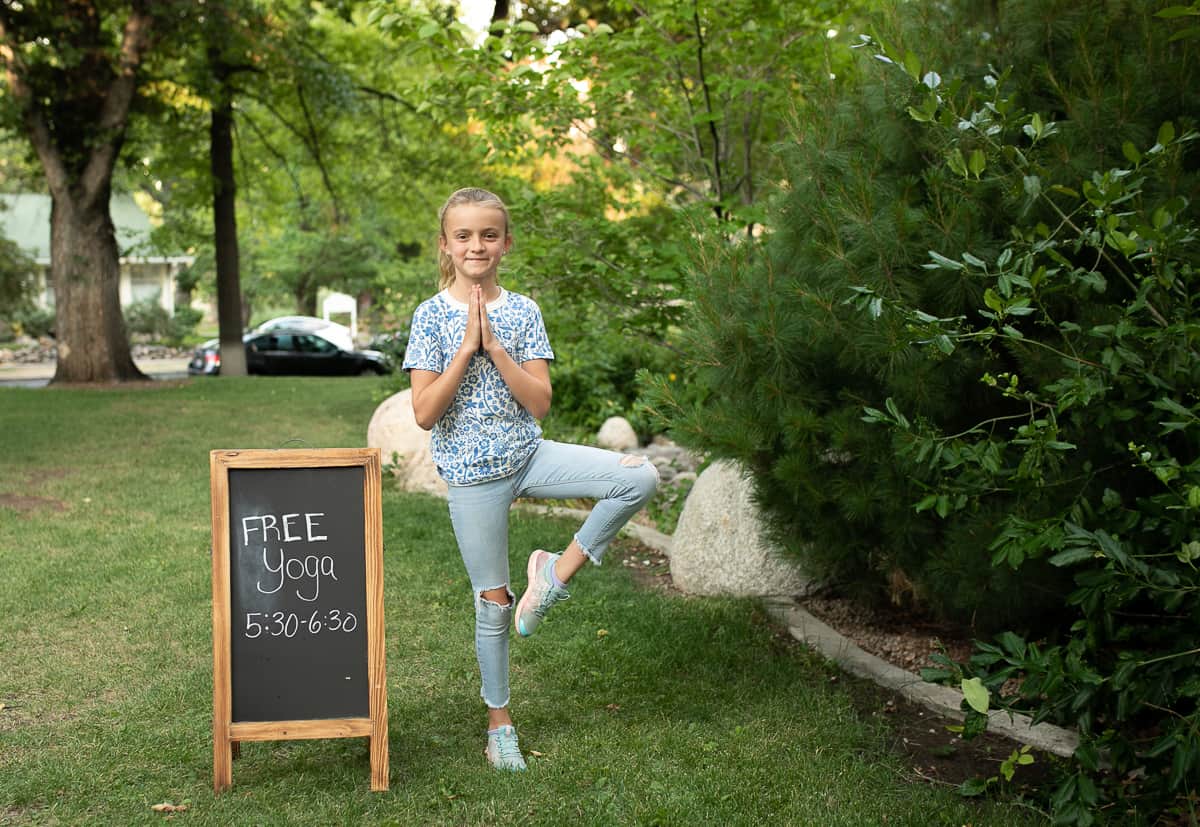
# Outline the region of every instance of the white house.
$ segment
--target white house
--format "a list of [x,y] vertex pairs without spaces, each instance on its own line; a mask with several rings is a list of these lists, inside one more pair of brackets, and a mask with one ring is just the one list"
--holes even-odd
[[[194,257],[186,255],[165,255],[154,249],[150,242],[151,224],[149,218],[129,194],[119,194],[112,197],[110,208],[120,255],[120,275],[119,290],[122,307],[147,299],[154,299],[169,315],[175,311],[175,275],[194,262]],[[48,194],[23,193],[19,194],[0,194],[0,233],[15,243],[40,266],[37,303],[44,308],[54,307],[54,296],[49,277],[51,199]]]

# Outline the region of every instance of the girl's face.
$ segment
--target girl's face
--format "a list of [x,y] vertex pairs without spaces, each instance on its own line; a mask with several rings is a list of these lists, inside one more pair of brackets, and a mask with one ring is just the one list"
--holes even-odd
[[512,240],[506,231],[505,213],[494,207],[471,204],[463,204],[448,209],[444,216],[442,233],[439,239],[439,248],[451,258],[457,278],[483,284],[494,282],[501,259],[511,246]]

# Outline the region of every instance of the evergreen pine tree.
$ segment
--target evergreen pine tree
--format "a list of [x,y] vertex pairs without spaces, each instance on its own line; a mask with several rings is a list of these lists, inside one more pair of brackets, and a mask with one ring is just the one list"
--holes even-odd
[[[683,443],[745,463],[780,542],[812,569],[872,594],[907,599],[988,630],[1002,625],[1028,628],[1061,607],[1071,582],[1061,570],[1037,561],[1017,571],[993,565],[989,546],[1004,520],[1017,513],[1032,519],[1064,509],[1072,492],[1063,486],[973,503],[949,520],[939,519],[964,503],[933,497],[935,481],[927,463],[914,462],[904,435],[864,422],[864,409],[892,402],[894,414],[931,423],[944,435],[1028,413],[1028,402],[1002,397],[978,380],[985,372],[1038,378],[1054,371],[1058,360],[1033,347],[957,348],[940,359],[929,359],[904,317],[871,313],[873,297],[903,302],[937,318],[963,316],[978,322],[986,286],[965,269],[925,270],[933,250],[955,259],[964,252],[994,261],[1016,229],[1059,220],[1002,177],[972,174],[947,163],[947,139],[920,123],[925,98],[904,75],[864,51],[859,73],[810,96],[784,152],[790,174],[772,210],[769,239],[762,251],[714,245],[699,262],[690,289],[695,302],[687,331],[698,401],[686,399],[666,382],[655,383],[646,399]],[[1118,164],[1124,141],[1148,147],[1161,123],[1197,113],[1194,46],[1138,2],[1026,2],[900,4],[878,25],[889,53],[948,99],[1000,77],[1023,107],[1059,124],[1060,135],[1041,162],[1046,183],[1079,187],[1080,176]],[[1125,287],[1114,280],[1088,304],[1065,301],[1056,313],[1085,327],[1108,320]],[[1194,156],[1171,182],[1183,196],[1197,195]],[[955,147],[972,157],[969,136]],[[1053,340],[1055,330],[1029,332]],[[1079,474],[1090,459],[1080,451]]]

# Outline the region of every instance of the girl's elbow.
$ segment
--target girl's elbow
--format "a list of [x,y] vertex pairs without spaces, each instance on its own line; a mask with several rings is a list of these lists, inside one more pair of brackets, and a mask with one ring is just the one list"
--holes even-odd
[[428,412],[419,411],[414,405],[413,413],[415,422],[421,429],[427,431],[431,430],[436,423],[437,417],[431,417]]

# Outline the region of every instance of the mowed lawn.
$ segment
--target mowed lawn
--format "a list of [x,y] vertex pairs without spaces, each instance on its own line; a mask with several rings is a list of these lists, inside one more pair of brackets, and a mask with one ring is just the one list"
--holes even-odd
[[[519,775],[497,773],[484,763],[484,718],[474,657],[472,596],[457,553],[443,501],[384,488],[384,554],[391,788],[372,793],[366,739],[247,743],[234,765],[231,791],[213,795],[209,451],[217,448],[360,447],[381,388],[379,379],[248,378],[162,382],[130,389],[0,389],[0,824],[332,824],[555,824],[1004,825],[1039,823],[1038,815],[1015,803],[963,800],[948,788],[911,783],[878,724],[857,713],[820,659],[779,644],[752,601],[685,598],[644,589],[618,564],[589,569],[534,638],[512,640],[514,713],[531,769]],[[524,556],[534,547],[561,548],[574,530],[569,522],[515,513],[510,534],[514,588],[524,588]],[[169,816],[151,809],[162,802],[188,808]]]

